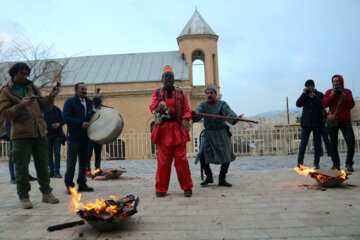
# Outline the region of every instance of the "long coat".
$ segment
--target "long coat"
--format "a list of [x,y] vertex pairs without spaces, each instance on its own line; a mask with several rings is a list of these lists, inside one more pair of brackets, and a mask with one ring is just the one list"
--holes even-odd
[[21,104],[22,96],[15,90],[13,81],[11,79],[7,84],[2,86],[0,89],[0,115],[3,119],[11,121],[11,140],[23,138],[33,138],[41,136],[42,137],[47,134],[47,126],[45,121],[42,115],[41,111],[49,109],[54,103],[55,97],[50,95],[45,97],[44,98],[38,88],[34,85],[32,81],[26,80],[24,92],[25,97],[30,97],[34,95],[38,95],[38,99],[33,102],[29,107],[25,107]]
[[[206,117],[204,119],[204,124],[205,130],[201,133],[200,143],[201,141],[199,152],[196,157],[195,164],[199,162],[202,155],[204,153],[206,163],[221,164],[233,161],[236,159],[232,151],[230,139],[230,133],[226,124],[226,121],[234,125],[237,122],[234,120],[228,120]],[[238,117],[230,108],[226,102],[219,100],[218,99],[213,107],[209,103],[205,102],[200,103],[200,104],[196,110],[196,112],[201,113],[205,113],[224,116],[231,117]],[[198,116],[193,118],[194,122],[200,121],[203,117]]]

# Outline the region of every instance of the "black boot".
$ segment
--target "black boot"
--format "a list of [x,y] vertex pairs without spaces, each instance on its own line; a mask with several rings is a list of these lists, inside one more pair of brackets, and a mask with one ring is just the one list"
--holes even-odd
[[219,186],[232,187],[232,184],[231,184],[224,179],[226,178],[219,178]]
[[338,165],[333,164],[333,167],[332,165],[331,170],[334,170],[339,171],[340,170],[340,166]]
[[205,186],[209,184],[209,183],[213,183],[213,177],[211,176],[206,176],[206,179],[202,182],[200,184],[201,186]]
[[346,168],[348,172],[354,172],[353,166],[349,164],[346,164]]

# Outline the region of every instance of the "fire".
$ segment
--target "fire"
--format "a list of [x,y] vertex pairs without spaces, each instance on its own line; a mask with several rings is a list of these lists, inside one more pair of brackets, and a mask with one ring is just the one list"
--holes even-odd
[[294,170],[300,174],[306,176],[310,175],[311,171],[313,173],[317,171],[313,168],[311,168],[301,165],[300,163],[300,167],[295,167]]
[[[70,187],[69,189],[72,196],[72,199],[69,205],[69,210],[72,212],[77,212],[80,210],[84,210],[88,211],[93,210],[98,213],[105,210],[105,211],[110,214],[114,214],[118,211],[117,210],[115,205],[111,205],[109,206],[104,199],[98,200],[100,199],[96,199],[95,202],[88,202],[84,204],[80,202],[81,198],[81,194],[77,192],[76,188],[74,188]],[[115,202],[116,198],[116,197],[112,195],[112,196],[109,197],[112,198]]]
[[346,180],[348,179],[347,175],[348,175],[344,170],[340,170],[338,175],[335,177],[328,176],[320,173],[314,168],[310,168],[302,165],[299,166],[301,167],[295,167],[294,170],[300,174],[305,176],[309,176],[309,175],[313,178],[323,183],[329,180],[335,179],[336,180],[341,179]]
[[102,170],[98,169],[93,170],[95,171],[87,171],[86,174],[88,175],[92,175],[92,176],[100,172]]

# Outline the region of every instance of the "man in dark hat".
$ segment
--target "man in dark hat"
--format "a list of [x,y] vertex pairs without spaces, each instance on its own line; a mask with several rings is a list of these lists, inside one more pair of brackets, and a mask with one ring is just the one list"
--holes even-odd
[[309,138],[311,132],[313,132],[314,144],[315,151],[314,156],[314,164],[313,168],[318,169],[320,168],[319,164],[320,160],[321,146],[321,130],[323,127],[323,115],[322,101],[324,94],[320,92],[315,89],[315,84],[313,80],[310,79],[305,82],[305,87],[300,97],[296,102],[296,107],[303,107],[301,119],[301,141],[298,154],[298,166],[300,169],[303,164],[304,156],[306,148]]
[[[215,164],[221,164],[221,169],[219,175],[219,186],[231,187],[233,185],[226,181],[226,175],[231,161],[235,161],[235,156],[232,151],[230,139],[231,133],[228,126],[226,124],[226,121],[234,125],[239,121],[237,120],[229,120],[206,117],[204,120],[204,124],[205,130],[203,130],[200,136],[200,148],[195,161],[195,165],[200,161],[201,165],[205,172],[207,178],[199,185],[205,186],[213,182],[213,175],[210,167],[210,163]],[[230,117],[241,119],[242,115],[238,116],[233,112],[226,102],[217,99],[217,91],[216,87],[212,85],[208,85],[205,89],[206,101],[202,102],[195,111],[192,112],[192,116],[193,122],[197,122],[201,120],[203,116],[198,116],[197,113],[204,113]]]
[[[93,175],[91,173],[91,160],[93,152],[94,150],[95,154],[95,169],[100,169],[101,159],[102,148],[102,144],[99,144],[91,140],[89,142],[88,156],[87,163],[87,175],[89,176]],[[101,109],[102,101],[100,97],[94,97],[93,100],[93,112],[96,112],[100,110]]]
[[47,134],[46,123],[41,113],[41,109],[46,110],[50,108],[54,103],[55,96],[60,92],[58,87],[52,88],[49,96],[43,97],[38,87],[33,84],[33,82],[27,79],[31,70],[27,64],[22,62],[14,64],[10,69],[9,74],[11,78],[8,83],[0,88],[0,117],[11,122],[11,134],[10,138],[13,144],[13,160],[15,164],[15,172],[16,176],[17,192],[20,199],[21,205],[24,209],[34,208],[29,198],[29,192],[31,188],[28,177],[28,165],[32,154],[34,161],[43,202],[55,204],[60,201],[52,193],[52,189],[50,186],[50,180],[48,170],[48,154],[46,134]]
[[168,190],[171,173],[172,160],[175,159],[175,167],[177,172],[177,176],[182,190],[184,190],[184,197],[192,197],[192,189],[193,185],[188,160],[186,156],[186,142],[191,141],[189,136],[190,124],[189,119],[191,118],[191,114],[186,94],[179,89],[174,89],[174,72],[170,66],[165,66],[162,72],[162,80],[164,87],[156,89],[153,94],[150,109],[152,112],[157,109],[164,111],[169,108],[168,117],[161,120],[157,119],[151,135],[151,139],[157,146],[157,161],[158,161],[156,177],[156,196],[161,197],[165,196]]

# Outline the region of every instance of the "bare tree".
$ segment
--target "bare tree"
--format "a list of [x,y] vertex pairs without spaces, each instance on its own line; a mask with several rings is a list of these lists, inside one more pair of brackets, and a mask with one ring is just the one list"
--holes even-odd
[[9,80],[8,69],[16,62],[24,62],[28,64],[31,69],[31,75],[28,77],[40,88],[53,85],[56,82],[61,82],[61,77],[65,74],[66,68],[69,62],[70,58],[62,57],[64,58],[58,58],[59,53],[56,50],[54,46],[50,46],[43,44],[37,44],[30,41],[18,41],[14,40],[9,43],[6,43],[0,39],[0,83],[3,84]]

